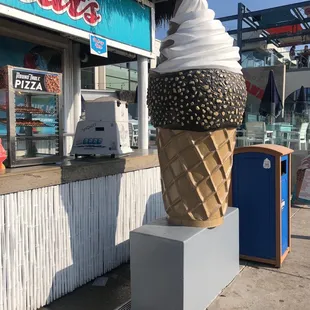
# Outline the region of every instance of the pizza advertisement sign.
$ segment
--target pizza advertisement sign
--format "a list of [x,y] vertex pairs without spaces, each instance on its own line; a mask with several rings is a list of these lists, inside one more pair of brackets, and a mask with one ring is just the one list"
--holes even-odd
[[46,72],[30,71],[26,70],[12,69],[12,85],[14,89],[32,92],[43,92],[59,94],[61,93],[61,84],[60,86],[61,81],[59,75]]

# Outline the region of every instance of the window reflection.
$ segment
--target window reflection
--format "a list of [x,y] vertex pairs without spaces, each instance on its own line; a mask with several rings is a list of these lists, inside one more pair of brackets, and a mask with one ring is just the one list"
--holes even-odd
[[[258,144],[276,144],[285,146],[299,151],[308,149],[308,143],[310,138],[309,133],[310,111],[309,105],[310,103],[310,88],[303,88],[305,90],[297,89],[286,98],[283,112],[277,118],[273,120],[269,117],[260,116],[257,110],[257,105],[248,102],[247,108],[245,113],[243,125],[238,128],[237,135],[237,147]],[[301,96],[301,91],[304,91],[304,97]],[[303,100],[299,100],[301,97]]]

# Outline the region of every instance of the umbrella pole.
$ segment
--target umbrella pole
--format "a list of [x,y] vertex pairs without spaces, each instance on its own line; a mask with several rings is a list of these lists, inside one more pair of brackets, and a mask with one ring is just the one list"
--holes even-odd
[[272,102],[271,105],[271,112],[270,119],[271,125],[275,123],[275,102]]

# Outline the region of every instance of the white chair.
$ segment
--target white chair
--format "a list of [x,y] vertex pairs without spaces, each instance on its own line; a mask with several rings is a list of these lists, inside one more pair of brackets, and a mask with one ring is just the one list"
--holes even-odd
[[246,130],[237,130],[236,145],[237,147],[241,147],[248,146],[248,139],[246,135]]
[[246,125],[246,135],[249,145],[254,144],[260,144],[273,143],[273,138],[268,136],[266,129],[266,124],[263,122],[247,122]]
[[305,150],[309,149],[308,148],[307,136],[307,132],[309,125],[309,123],[302,123],[299,131],[297,132],[292,131],[290,132],[282,133],[282,138],[281,140],[286,143],[288,148],[290,148],[291,143],[298,143],[298,149],[301,150],[301,145],[304,144],[305,146]]
[[128,124],[129,126],[129,130],[130,146],[133,147],[138,147],[138,122],[134,120],[130,120]]
[[156,134],[157,136],[156,132],[156,128],[155,128],[151,125],[149,125],[149,140],[153,141],[156,140]]

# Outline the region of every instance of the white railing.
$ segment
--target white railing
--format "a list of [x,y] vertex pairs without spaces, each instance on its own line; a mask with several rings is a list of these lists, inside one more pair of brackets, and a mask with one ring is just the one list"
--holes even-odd
[[266,56],[262,55],[262,59],[257,58],[256,53],[260,53],[253,51],[244,51],[242,58],[242,65],[244,68],[272,66],[283,63],[287,65],[288,69],[301,69],[310,68],[310,55],[307,57],[302,55],[304,50],[303,49],[299,49],[295,51],[296,58],[292,58],[290,55],[290,51],[285,49],[279,50],[276,54],[273,49],[265,51],[270,55]]
[[290,51],[289,50],[280,52],[282,56],[283,54],[283,58],[278,58],[279,60],[280,61],[287,64],[289,70],[290,69],[301,69],[310,68],[310,54],[308,57],[304,57],[303,55],[304,49],[297,49],[295,52],[295,54],[296,58],[292,58],[290,55]]

